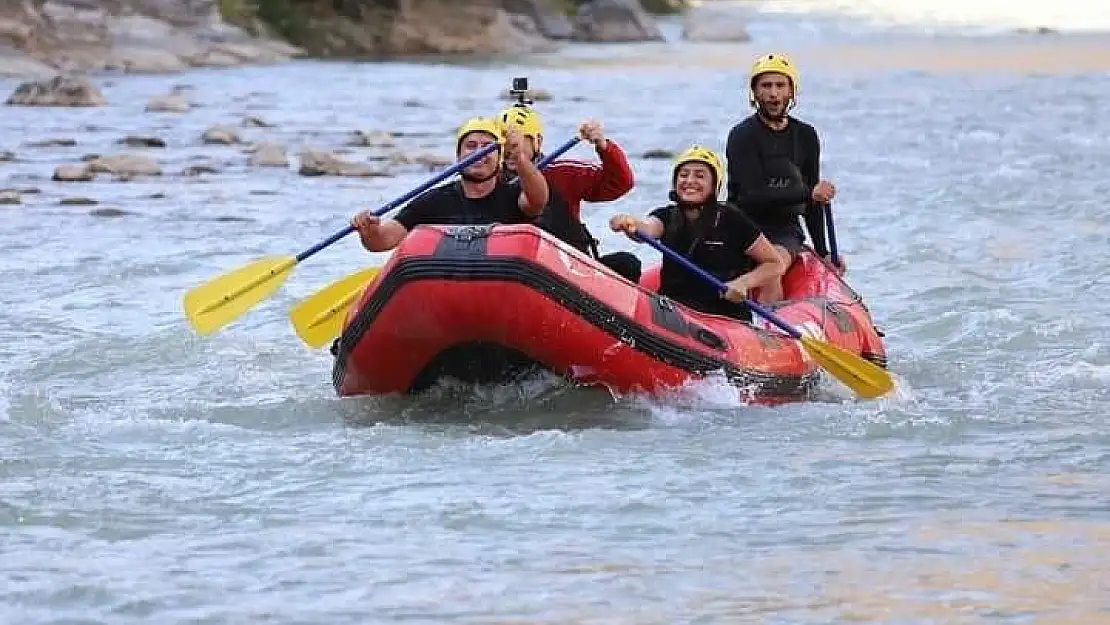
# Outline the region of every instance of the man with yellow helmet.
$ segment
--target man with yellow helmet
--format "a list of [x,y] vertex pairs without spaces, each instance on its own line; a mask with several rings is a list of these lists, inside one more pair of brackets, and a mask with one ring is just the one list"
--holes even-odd
[[[600,123],[589,119],[579,126],[580,136],[594,145],[600,159],[600,164],[571,159],[556,159],[542,171],[550,187],[549,203],[536,224],[581,251],[592,254],[599,261],[633,282],[638,282],[641,271],[640,260],[628,251],[600,255],[594,238],[581,220],[581,202],[607,202],[619,199],[634,187],[634,178],[631,167],[622,149],[613,141],[605,137]],[[541,117],[535,110],[523,104],[516,104],[501,111],[498,118],[504,125],[519,127],[526,138],[531,140],[535,161],[541,160],[544,130]],[[514,174],[512,167],[505,167],[505,175],[510,176]]]
[[[727,140],[726,155],[728,162],[728,203],[741,208],[761,229],[778,251],[788,266],[804,245],[805,237],[798,218],[803,215],[815,252],[824,257],[828,256],[823,209],[834,198],[836,189],[830,182],[820,179],[820,141],[814,126],[789,115],[796,102],[800,77],[796,66],[783,54],[767,54],[758,58],[751,69],[749,84],[749,100],[756,113],[731,128]],[[772,302],[783,298],[781,281],[777,280],[759,294],[762,302]]]
[[[462,224],[485,225],[493,223],[512,224],[529,223],[541,213],[549,198],[549,190],[545,179],[531,161],[531,151],[518,129],[504,127],[498,120],[478,117],[468,120],[458,130],[456,136],[456,159],[460,160],[492,143],[498,142],[501,146],[462,171],[459,180],[438,186],[415,198],[392,218],[380,219],[370,211],[359,213],[351,222],[359,233],[363,246],[370,251],[383,251],[395,248],[412,229],[421,224]],[[519,175],[519,181],[509,183],[499,175],[503,162],[514,166]]]
[[671,204],[654,210],[642,221],[623,213],[610,218],[610,226],[614,231],[656,238],[726,284],[728,289],[722,294],[673,260],[663,258],[659,293],[703,312],[750,320],[751,312],[744,303],[750,289],[764,289],[770,282],[780,279],[787,266],[768,239],[743,212],[718,200],[724,178],[724,167],[718,155],[709,149],[696,145],[677,156],[672,172]]

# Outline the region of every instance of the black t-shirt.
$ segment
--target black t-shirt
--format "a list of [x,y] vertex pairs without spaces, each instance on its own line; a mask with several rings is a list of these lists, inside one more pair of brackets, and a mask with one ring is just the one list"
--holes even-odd
[[462,193],[461,183],[457,181],[434,188],[413,200],[393,217],[408,230],[424,224],[461,225],[518,224],[531,222],[534,218],[525,214],[520,208],[518,203],[521,190],[519,183],[498,182],[491,193],[481,198],[468,198]]
[[[663,243],[724,283],[754,269],[756,262],[746,253],[762,233],[753,221],[736,208],[722,204],[703,208],[696,218],[685,217],[679,207],[672,205],[655,209],[649,215],[660,220],[664,226]],[[722,299],[715,287],[676,262],[665,257],[662,264],[660,293],[700,310],[717,314],[724,314],[746,318],[750,316],[746,306],[736,305]]]

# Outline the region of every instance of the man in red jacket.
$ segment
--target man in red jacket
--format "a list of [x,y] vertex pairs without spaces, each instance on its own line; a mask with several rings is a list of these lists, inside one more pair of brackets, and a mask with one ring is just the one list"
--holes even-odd
[[[591,255],[603,264],[633,282],[638,282],[641,272],[641,261],[628,251],[600,255],[597,248],[598,241],[592,236],[581,219],[581,202],[609,202],[621,198],[634,187],[634,176],[626,156],[618,145],[605,137],[601,125],[590,119],[579,126],[580,136],[594,145],[601,163],[592,163],[571,159],[557,159],[546,166],[542,171],[549,184],[550,199],[536,224],[572,246]],[[543,125],[539,114],[526,105],[518,104],[504,110],[496,117],[505,125],[519,126],[524,137],[533,141],[534,163],[543,158]],[[516,175],[506,160],[505,175],[510,177]]]

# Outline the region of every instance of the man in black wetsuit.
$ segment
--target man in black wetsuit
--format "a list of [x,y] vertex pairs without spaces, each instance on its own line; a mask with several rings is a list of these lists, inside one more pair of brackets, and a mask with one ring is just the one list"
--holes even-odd
[[[799,74],[788,58],[779,54],[768,54],[757,59],[751,71],[749,100],[756,112],[732,128],[727,138],[726,151],[728,175],[728,203],[741,208],[760,228],[790,266],[806,239],[798,218],[803,215],[815,252],[824,257],[828,256],[823,209],[835,197],[836,189],[829,181],[820,179],[820,140],[813,126],[789,115],[796,102]],[[760,302],[773,302],[783,298],[782,284],[780,278],[759,291]],[[842,274],[845,268],[841,257],[837,270]]]

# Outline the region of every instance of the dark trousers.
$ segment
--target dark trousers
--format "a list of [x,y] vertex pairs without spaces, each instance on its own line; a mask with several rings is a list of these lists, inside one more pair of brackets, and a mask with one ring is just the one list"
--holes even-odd
[[629,252],[616,252],[603,255],[597,260],[603,264],[632,282],[638,283],[642,272],[642,265],[640,260],[633,254]]

